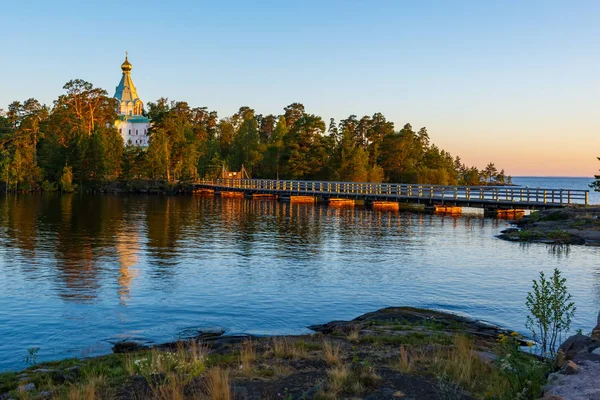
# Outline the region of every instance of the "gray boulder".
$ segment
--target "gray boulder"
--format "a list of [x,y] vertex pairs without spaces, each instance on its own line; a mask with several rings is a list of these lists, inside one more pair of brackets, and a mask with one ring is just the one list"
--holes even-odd
[[593,329],[591,337],[598,340],[600,340],[600,312],[598,315],[597,326]]
[[36,389],[36,387],[34,383],[29,383],[19,386],[19,392],[23,393],[24,392],[28,392],[37,390]]
[[573,360],[575,356],[582,352],[587,352],[587,350],[592,344],[592,338],[585,335],[578,334],[570,337],[560,346],[557,353],[556,362],[556,366],[560,368],[564,365],[566,361]]

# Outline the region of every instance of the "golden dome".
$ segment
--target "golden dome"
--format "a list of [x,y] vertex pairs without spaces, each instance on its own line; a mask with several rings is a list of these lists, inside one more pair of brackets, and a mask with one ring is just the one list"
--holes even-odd
[[126,59],[124,62],[121,66],[121,68],[123,72],[127,72],[131,71],[132,67],[132,64],[128,61],[128,57],[126,52]]

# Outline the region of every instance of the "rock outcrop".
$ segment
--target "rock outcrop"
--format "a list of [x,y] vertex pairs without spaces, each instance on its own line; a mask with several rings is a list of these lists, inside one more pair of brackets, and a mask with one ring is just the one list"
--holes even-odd
[[498,237],[510,241],[530,242],[565,245],[570,244],[577,245],[600,246],[600,207],[594,206],[592,207],[567,207],[562,209],[540,210],[511,223],[514,227],[502,231]]
[[594,329],[591,336],[581,335],[575,335],[568,338],[559,348],[556,361],[556,367],[560,369],[548,377],[548,383],[544,390],[544,400],[552,399],[579,400],[600,399],[600,314],[598,324]]
[[593,339],[600,340],[600,314],[599,312],[597,323],[597,325],[593,330],[591,335]]

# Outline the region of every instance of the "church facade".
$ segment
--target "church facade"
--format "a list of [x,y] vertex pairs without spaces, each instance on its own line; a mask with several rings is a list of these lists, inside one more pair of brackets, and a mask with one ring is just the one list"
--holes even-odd
[[132,65],[128,60],[127,55],[125,62],[121,65],[122,73],[122,77],[116,89],[114,97],[118,100],[117,112],[118,116],[115,126],[119,131],[124,141],[124,145],[130,145],[142,147],[148,146],[149,136],[150,120],[143,115],[143,103],[139,97],[135,86],[132,81],[131,74]]

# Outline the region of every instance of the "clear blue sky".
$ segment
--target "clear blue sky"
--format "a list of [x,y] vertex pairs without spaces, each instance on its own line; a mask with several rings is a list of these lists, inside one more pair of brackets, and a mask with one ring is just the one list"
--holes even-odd
[[0,70],[0,108],[4,108],[12,101],[35,97],[48,104],[62,92],[62,85],[72,78],[82,78],[113,93],[120,78],[120,65],[127,49],[133,66],[132,75],[141,98],[147,103],[162,96],[218,111],[221,118],[231,114],[244,104],[261,113],[280,113],[285,105],[302,101],[308,110],[327,119],[382,112],[399,127],[408,121],[416,128],[426,125],[434,142],[479,168],[490,160],[514,175],[592,175],[600,166],[595,157],[600,155],[600,1],[437,1],[426,2],[392,1],[333,1],[263,2],[219,1],[201,2],[183,0],[134,2],[10,1],[0,7],[0,32],[3,54]]

